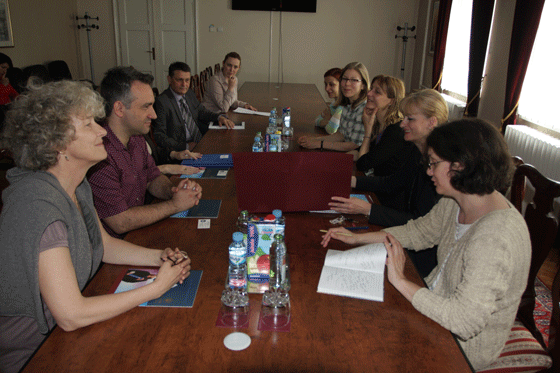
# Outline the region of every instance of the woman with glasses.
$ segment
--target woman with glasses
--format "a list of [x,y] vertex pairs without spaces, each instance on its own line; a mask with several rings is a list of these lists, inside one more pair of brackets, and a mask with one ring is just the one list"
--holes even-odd
[[[330,135],[334,133],[338,130],[339,122],[337,126],[336,121],[331,121],[332,116],[334,115],[338,107],[334,105],[334,104],[339,96],[339,91],[340,79],[342,70],[339,68],[330,68],[324,75],[324,82],[325,90],[329,98],[334,101],[315,119],[316,126],[325,128]],[[331,125],[327,126],[330,121]],[[340,113],[338,119],[340,119]]]
[[364,135],[364,126],[362,122],[362,116],[366,101],[366,96],[369,89],[369,75],[367,70],[363,64],[359,62],[352,62],[345,67],[342,71],[338,98],[335,102],[335,106],[342,107],[338,131],[331,135],[315,137],[311,136],[303,136],[298,139],[299,145],[305,148],[312,149],[324,149],[349,152],[358,148],[362,143]]
[[[414,145],[398,170],[388,176],[352,176],[351,186],[356,189],[374,192],[381,204],[373,204],[358,198],[352,197],[348,198],[333,196],[329,206],[334,210],[342,213],[369,215],[369,223],[386,227],[401,225],[412,219],[423,216],[429,212],[439,199],[434,186],[426,172],[423,162],[423,154],[425,154],[427,137],[435,127],[446,122],[448,117],[448,105],[438,91],[431,89],[425,89],[413,93],[404,98],[400,105],[404,118],[400,123],[400,127],[404,132],[404,140]],[[418,253],[411,252],[410,256],[422,276],[427,276],[436,265],[436,253],[435,248]]]
[[[388,254],[386,263],[389,282],[420,312],[454,333],[459,343],[475,370],[480,370],[492,363],[499,355],[508,337],[516,315],[521,296],[525,289],[530,265],[531,247],[528,230],[523,218],[514,206],[498,191],[506,189],[510,183],[513,170],[512,160],[503,137],[494,126],[481,120],[461,120],[436,127],[427,138],[428,173],[442,198],[427,215],[409,222],[405,225],[365,234],[354,234],[342,228],[332,228],[323,237],[322,243],[325,247],[332,238],[351,244],[384,243]],[[404,270],[406,255],[402,247],[417,251],[438,244],[438,265],[425,280],[427,287],[422,287],[407,279]]]

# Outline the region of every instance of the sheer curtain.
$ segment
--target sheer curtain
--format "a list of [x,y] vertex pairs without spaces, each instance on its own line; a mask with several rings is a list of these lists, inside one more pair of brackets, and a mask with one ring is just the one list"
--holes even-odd
[[472,9],[472,0],[453,0],[452,4],[448,30],[447,41],[441,84],[442,89],[447,90],[465,97],[468,95],[469,50]]
[[560,78],[559,65],[556,57],[558,45],[557,19],[560,14],[560,0],[546,0],[544,5],[537,33],[523,85],[519,101],[518,113],[521,118],[560,133],[560,119],[557,115],[556,108],[558,104],[558,96],[557,91],[560,86]]

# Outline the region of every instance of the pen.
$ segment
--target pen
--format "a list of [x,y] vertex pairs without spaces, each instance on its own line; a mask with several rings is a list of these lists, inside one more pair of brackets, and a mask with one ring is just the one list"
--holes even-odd
[[357,230],[362,230],[370,228],[367,226],[360,226],[358,227],[344,227],[348,230],[352,231]]

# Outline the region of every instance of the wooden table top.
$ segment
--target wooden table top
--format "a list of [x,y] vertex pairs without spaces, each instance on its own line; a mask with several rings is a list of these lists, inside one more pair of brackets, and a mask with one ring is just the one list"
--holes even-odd
[[[216,322],[221,306],[220,296],[224,286],[228,263],[228,248],[238,215],[233,169],[224,180],[198,180],[203,188],[203,199],[222,199],[219,217],[211,220],[211,229],[197,229],[197,219],[166,219],[150,226],[128,233],[126,240],[152,248],[179,247],[187,250],[192,260],[192,268],[204,270],[193,308],[171,308],[137,307],[112,319],[71,332],[55,329],[25,368],[24,372],[123,372],[138,371],[177,372],[181,371],[206,372],[294,372],[472,372],[470,367],[450,332],[415,310],[409,302],[385,280],[385,302],[368,301],[317,293],[317,287],[326,252],[320,245],[321,234],[318,229],[329,229],[333,214],[303,213],[286,213],[286,244],[291,261],[291,286],[292,319],[290,332],[258,331],[261,295],[250,294],[249,328],[239,329],[217,327]],[[284,84],[277,88],[275,84],[245,83],[239,93],[240,99],[251,103],[261,111],[269,111],[271,107],[291,106],[296,137],[302,133],[315,133],[314,119],[326,105],[314,85]],[[266,131],[267,117],[234,114],[233,119],[246,121],[246,129],[232,131],[218,130],[207,133],[196,149],[207,154],[249,150],[256,131]],[[85,296],[106,294],[126,266],[104,265],[84,291]],[[251,338],[251,345],[243,351],[229,351],[223,344],[224,338],[233,331],[246,332]],[[423,283],[409,260],[406,266],[407,276],[418,284]],[[346,250],[349,246],[333,241],[329,249]],[[366,225],[366,217],[356,217],[361,225]]]

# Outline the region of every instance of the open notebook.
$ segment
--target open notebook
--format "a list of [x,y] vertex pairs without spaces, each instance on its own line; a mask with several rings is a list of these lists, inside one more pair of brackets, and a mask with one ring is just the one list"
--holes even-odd
[[237,200],[239,209],[255,213],[270,212],[274,209],[280,209],[285,212],[320,210],[329,210],[328,204],[332,196],[349,197],[351,190],[350,184],[353,167],[353,156],[348,154],[329,152],[276,152],[274,153],[234,153],[233,158]]

